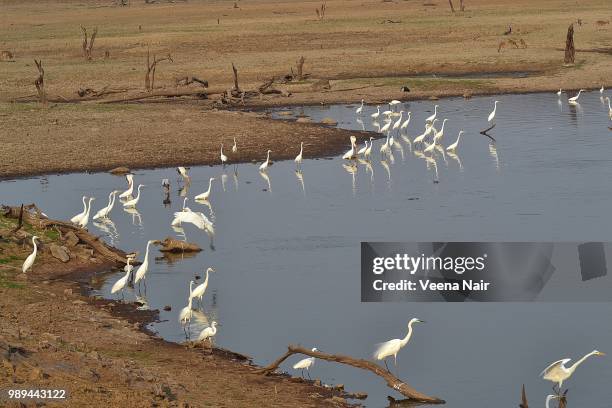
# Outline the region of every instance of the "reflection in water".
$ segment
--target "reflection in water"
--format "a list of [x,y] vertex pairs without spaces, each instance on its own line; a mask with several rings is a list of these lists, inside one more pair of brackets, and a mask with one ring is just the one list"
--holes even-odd
[[222,186],[223,192],[226,192],[226,189],[227,175],[224,171],[221,176]]
[[447,155],[457,163],[459,167],[460,171],[463,171],[463,166],[459,155],[456,151],[454,152],[448,152]]
[[138,210],[134,207],[130,207],[128,208],[124,207],[123,210],[127,213],[132,215],[132,223],[133,225],[142,227],[142,219],[141,215]]
[[390,167],[386,160],[382,159],[380,163],[386,171],[387,173],[387,184],[390,190],[391,188],[391,176]]
[[186,179],[182,187],[180,187],[178,191],[178,195],[181,197],[185,197],[188,195],[191,184],[190,179]]
[[119,238],[119,234],[116,227],[115,223],[109,218],[102,218],[95,221],[93,221],[93,225],[105,234],[108,238],[111,245],[115,245],[115,240]]
[[489,152],[491,156],[494,160],[496,167],[497,171],[501,170],[500,169],[500,162],[495,143],[490,143],[488,147],[489,148]]
[[260,176],[267,182],[267,191],[271,193],[272,191],[270,178],[266,171],[259,171]]
[[345,163],[342,164],[343,168],[350,174],[352,175],[352,191],[354,197],[356,194],[356,174],[358,169],[356,163],[352,161],[349,164]]
[[238,191],[238,186],[239,182],[238,175],[238,168],[236,164],[234,167],[233,177],[235,189],[235,191]]
[[301,186],[302,191],[305,197],[306,194],[305,191],[305,187],[304,182],[303,173],[301,169],[297,169],[296,171],[295,169],[295,174],[298,181]]

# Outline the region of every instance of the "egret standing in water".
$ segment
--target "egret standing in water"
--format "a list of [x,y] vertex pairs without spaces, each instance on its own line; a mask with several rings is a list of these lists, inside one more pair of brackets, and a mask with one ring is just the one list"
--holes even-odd
[[455,142],[447,147],[446,150],[450,152],[455,152],[455,151],[458,146],[461,136],[464,132],[462,129],[459,133],[457,138]]
[[400,128],[402,130],[406,129],[411,119],[411,113],[409,110],[407,113],[407,119],[402,124]]
[[561,88],[560,88],[558,92],[556,92],[557,96],[560,97],[561,97],[562,93],[563,92]]
[[374,357],[378,360],[383,360],[388,371],[389,371],[386,361],[386,357],[394,356],[395,364],[397,366],[397,355],[400,350],[408,343],[412,335],[413,331],[413,325],[416,323],[423,323],[425,322],[417,318],[414,318],[409,321],[408,326],[408,331],[406,336],[402,339],[393,339],[383,343],[378,344],[376,349],[374,353]]
[[577,103],[579,97],[581,93],[581,92],[585,91],[584,89],[580,89],[577,95],[568,99],[568,102],[571,103]]
[[70,219],[71,222],[75,224],[78,224],[81,219],[83,218],[87,211],[87,202],[86,204],[87,197],[83,195],[82,200],[83,208],[82,212],[74,216]]
[[364,143],[364,147],[361,148],[357,153],[357,155],[364,155],[368,148],[368,141],[367,139]]
[[[308,374],[309,379],[310,378],[309,371],[310,367],[314,364],[315,360],[315,357],[308,357],[310,358],[305,358],[299,361],[295,364],[293,365],[293,369],[301,369],[302,377],[304,376],[304,369],[306,369]],[[314,352],[318,351],[317,348],[312,348],[311,352],[312,351]]]
[[609,111],[609,117],[612,121],[612,108],[611,104],[610,99],[609,97],[604,98],[607,100]]
[[109,194],[108,205],[105,207],[101,209],[94,215],[93,220],[97,220],[103,218],[107,218],[114,206],[116,194],[120,191],[116,190],[114,191],[113,191]]
[[204,282],[196,287],[191,293],[190,291],[190,296],[193,298],[197,298],[199,303],[201,304],[202,298],[206,292],[209,281],[209,273],[211,272],[215,272],[215,268],[209,267],[206,271],[206,276]]
[[303,142],[301,142],[300,145],[300,151],[299,153],[294,160],[295,164],[296,162],[296,167],[300,169],[303,157]]
[[125,274],[123,277],[116,281],[111,290],[111,294],[114,294],[119,291],[122,291],[122,299],[123,297],[123,292],[129,280],[130,275],[133,269],[133,267],[130,263],[132,259],[131,257],[127,257],[127,262],[125,268],[124,267]]
[[120,200],[121,199],[126,198],[131,196],[133,192],[134,182],[134,178],[133,174],[128,174],[125,176],[128,184],[128,189],[119,195]]
[[572,360],[568,358],[554,362],[544,369],[540,375],[544,379],[552,382],[556,384],[558,393],[560,393],[563,382],[569,379],[578,367],[586,360],[592,356],[605,356],[605,353],[595,350],[586,355],[569,367],[564,366]]
[[343,159],[350,160],[356,157],[356,153],[357,151],[355,143],[356,143],[356,137],[354,136],[350,136],[351,148],[350,150],[345,153],[342,157]]
[[493,111],[489,114],[488,118],[488,122],[490,122],[494,119],[496,115],[496,112],[497,104],[500,102],[496,100],[494,103],[494,107]]
[[85,228],[87,225],[89,221],[91,208],[91,204],[95,199],[94,197],[90,197],[88,203],[87,210],[83,216],[78,222],[78,224],[81,228]]
[[[207,191],[200,194],[194,197],[195,201],[196,200],[208,201],[210,197],[212,185],[212,182],[216,180],[214,179],[216,178],[212,177],[209,180],[209,184],[208,189]],[[184,211],[184,206],[183,209]]]
[[226,163],[227,162],[228,158],[223,152],[223,144],[221,144],[220,157],[221,163],[224,167]]
[[145,186],[146,185],[140,184],[139,185],[137,191],[137,195],[134,199],[124,202],[123,205],[124,208],[135,208],[137,204],[139,201],[141,192],[141,188]]
[[377,112],[376,112],[372,114],[371,113],[371,118],[375,120],[378,118],[379,118],[380,114],[380,105],[377,105]]
[[267,156],[266,161],[261,164],[259,168],[260,171],[265,172],[267,169],[269,165],[270,161],[270,156],[271,150],[268,149],[267,152]]
[[361,105],[358,109],[357,107],[356,113],[357,115],[361,115],[363,111],[364,105],[364,101],[362,98],[361,103]]
[[[135,284],[140,282],[140,281],[145,279],[149,264],[149,257],[150,245],[157,242],[156,240],[149,240],[147,243],[146,250],[143,262],[136,271],[134,281]],[[146,282],[145,284],[145,291],[146,289]]]
[[369,146],[367,146],[363,154],[365,159],[369,160],[371,154],[373,141],[373,137],[370,137],[369,142]]
[[39,239],[37,236],[33,236],[32,239],[33,248],[33,252],[27,257],[22,266],[22,272],[25,273],[32,267],[35,261],[37,254],[37,247],[36,240]]
[[216,335],[217,329],[217,323],[216,321],[212,321],[211,326],[207,327],[203,329],[198,338],[198,342],[202,342],[208,339],[209,340],[211,345],[212,345],[212,338]]
[[602,94],[603,94],[605,90],[604,86],[602,85],[599,91],[601,95]]
[[190,322],[193,314],[192,307],[192,299],[191,295],[192,293],[192,289],[194,282],[192,279],[190,282],[189,292],[188,305],[186,306],[182,309],[181,310],[179,314],[179,321],[184,328],[184,329],[187,336],[187,332],[185,328]]
[[437,110],[439,106],[440,105],[435,105],[434,108],[434,113],[428,117],[426,118],[426,122],[431,123],[436,119],[437,114]]

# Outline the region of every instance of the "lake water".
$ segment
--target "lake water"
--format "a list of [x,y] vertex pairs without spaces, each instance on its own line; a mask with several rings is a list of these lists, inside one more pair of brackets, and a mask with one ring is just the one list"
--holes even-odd
[[[160,309],[160,320],[151,327],[169,341],[186,340],[176,316],[186,304],[189,281],[212,265],[218,270],[211,277],[201,313],[195,313],[190,333],[194,336],[213,319],[220,323],[216,344],[252,356],[257,364],[266,364],[283,353],[290,342],[369,359],[376,343],[404,336],[407,322],[415,316],[428,322],[417,326],[412,340],[398,355],[398,375],[418,390],[447,399],[447,406],[459,408],[517,406],[523,382],[533,406],[542,406],[551,386],[537,375],[551,362],[565,357],[577,358],[594,349],[612,352],[612,303],[398,303],[360,304],[360,241],[611,241],[612,140],[606,106],[601,103],[598,91],[581,95],[581,106],[570,106],[554,94],[500,95],[493,143],[478,132],[488,126],[486,118],[492,108],[492,97],[440,100],[439,118],[448,118],[443,145],[453,143],[460,128],[466,131],[456,155],[426,160],[400,137],[400,148],[393,148],[394,161],[380,162],[380,140],[375,142],[371,170],[359,162],[355,167],[337,157],[330,160],[304,160],[302,178],[296,176],[294,162],[279,162],[270,167],[266,181],[253,164],[192,168],[188,198],[207,190],[209,177],[217,177],[211,198],[216,230],[215,240],[190,225],[184,225],[184,236],[205,249],[195,256],[164,259],[157,250],[148,274],[146,299],[149,308]],[[147,240],[183,236],[169,226],[174,212],[182,208],[181,183],[175,169],[135,170],[135,182],[145,184],[137,214],[128,214],[118,204],[111,215],[114,225],[88,227],[125,251],[140,250],[142,258]],[[62,175],[0,182],[0,202],[14,204],[35,202],[52,218],[67,219],[81,211],[81,195],[95,195],[94,209],[104,206],[111,189],[125,190],[124,178],[100,173]],[[612,399],[612,357],[594,358],[583,365],[568,383],[571,407],[608,408]],[[318,361],[310,373],[328,383],[344,383],[349,390],[368,392],[367,407],[385,406],[387,394],[400,398],[377,377],[350,367]],[[353,106],[293,108],[293,113],[317,119],[332,117],[347,129],[376,129],[368,116],[376,109],[368,105],[361,124],[356,119]],[[413,112],[407,132],[411,139],[423,132],[424,120],[433,111],[433,101],[405,103],[402,107]],[[171,203],[165,205],[161,179],[171,180]],[[100,292],[106,296],[121,273],[110,275]],[[190,200],[187,205],[210,216],[209,208]],[[288,370],[298,357],[281,366]],[[126,293],[126,299],[135,299],[134,291]],[[268,146],[261,146],[263,160]],[[172,312],[161,310],[171,304]]]

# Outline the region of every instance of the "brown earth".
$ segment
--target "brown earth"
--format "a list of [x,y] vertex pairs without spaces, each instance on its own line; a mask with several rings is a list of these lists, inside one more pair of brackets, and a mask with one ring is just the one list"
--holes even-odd
[[0,393],[0,406],[19,406],[15,401],[6,405],[7,389],[67,389],[69,406],[190,407],[214,406],[239,407],[267,406],[280,407],[343,406],[343,395],[298,379],[278,375],[268,376],[253,373],[254,367],[242,356],[218,348],[170,343],[155,337],[144,330],[144,325],[157,317],[157,313],[136,311],[135,305],[97,299],[87,296],[89,288],[96,285],[114,265],[99,258],[96,262],[83,262],[80,256],[75,256],[78,248],[71,248],[71,260],[65,264],[50,255],[49,246],[54,243],[65,245],[53,230],[40,230],[26,223],[22,235],[36,234],[42,238],[42,247],[33,269],[23,276],[19,268],[31,250],[29,239],[19,238],[10,233],[17,221],[0,215]]

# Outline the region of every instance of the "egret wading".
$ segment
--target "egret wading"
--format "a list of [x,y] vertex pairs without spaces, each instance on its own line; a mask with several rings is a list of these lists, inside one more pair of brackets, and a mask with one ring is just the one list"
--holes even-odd
[[295,164],[296,162],[296,167],[300,169],[303,157],[303,142],[301,142],[300,145],[300,151],[299,153],[294,160]]
[[190,297],[193,298],[197,298],[200,305],[203,297],[207,289],[209,281],[209,273],[211,272],[215,272],[215,268],[209,267],[206,271],[206,276],[204,282],[196,287],[191,293],[190,291]]
[[[157,242],[156,240],[149,240],[146,246],[146,250],[143,262],[142,263],[137,270],[135,274],[134,283],[138,283],[142,280],[145,280],[149,265],[149,257],[150,245]],[[145,292],[146,290],[146,280],[145,282]]]
[[94,197],[90,197],[88,203],[87,210],[83,216],[78,222],[78,224],[81,228],[85,228],[87,225],[89,221],[91,208],[92,203],[95,199]]
[[33,265],[35,261],[37,254],[37,247],[36,240],[40,238],[36,236],[33,236],[32,239],[33,248],[33,252],[27,257],[22,266],[22,272],[25,273],[32,268]]
[[381,113],[380,110],[380,105],[377,105],[377,112],[376,112],[372,114],[371,113],[371,118],[374,119],[380,118],[379,117]]
[[83,218],[87,211],[87,202],[86,204],[87,197],[83,195],[82,200],[83,208],[82,212],[74,216],[70,219],[71,222],[75,224],[78,224],[81,219]]
[[128,189],[119,195],[119,198],[122,199],[129,197],[132,195],[134,186],[134,177],[132,174],[128,174],[125,176],[128,185]]
[[571,361],[570,357],[554,362],[544,369],[540,375],[544,379],[555,383],[557,388],[556,392],[560,393],[563,382],[569,379],[580,365],[586,361],[589,358],[593,356],[605,356],[605,353],[595,350],[586,355],[569,367],[565,365]]
[[388,371],[389,371],[386,361],[386,357],[394,356],[395,365],[397,366],[397,355],[400,350],[408,343],[412,336],[413,332],[413,325],[416,323],[423,323],[425,322],[417,318],[414,318],[409,321],[408,326],[408,331],[406,335],[403,339],[393,339],[383,343],[378,344],[376,349],[374,353],[374,357],[378,360],[383,360]]
[[435,105],[434,108],[434,113],[428,117],[426,118],[426,122],[431,123],[436,119],[437,114],[437,110],[439,106],[440,105]]
[[135,208],[139,201],[140,200],[141,190],[142,187],[145,187],[145,185],[141,184],[139,184],[137,191],[137,195],[134,199],[124,202],[123,205],[124,208]]
[[132,258],[128,256],[126,265],[124,268],[125,274],[123,277],[116,281],[111,290],[111,294],[115,294],[116,292],[121,291],[122,293],[122,299],[124,296],[123,292],[129,281],[130,275],[134,267],[130,263]]
[[494,103],[494,107],[493,111],[489,114],[488,118],[488,122],[490,122],[495,118],[496,114],[497,104],[500,102],[496,100]]
[[212,182],[216,180],[214,179],[216,178],[212,177],[209,179],[209,183],[208,190],[194,197],[195,201],[196,200],[208,201],[210,197],[212,185]]
[[585,91],[584,89],[580,89],[577,95],[568,99],[568,102],[573,103],[577,103],[579,96],[580,98],[581,92]]
[[356,137],[354,136],[350,136],[351,148],[350,150],[345,153],[342,157],[343,159],[350,160],[356,157],[356,153],[357,151],[355,143],[356,143]]
[[103,218],[107,218],[114,206],[116,194],[120,191],[116,190],[114,191],[113,191],[109,194],[108,205],[105,207],[101,209],[94,215],[93,220],[97,220]]
[[[293,369],[301,369],[302,378],[304,375],[304,369],[306,369],[308,374],[309,379],[310,377],[309,372],[310,366],[311,368],[315,361],[315,357],[308,357],[310,358],[305,358],[299,361],[295,364],[293,365]],[[312,348],[311,352],[312,351],[314,352],[318,351],[317,348]]]
[[455,142],[447,147],[446,150],[450,152],[455,152],[456,148],[457,148],[460,141],[461,136],[464,132],[462,129],[459,133],[457,138]]
[[265,172],[269,166],[270,162],[270,156],[271,150],[268,149],[267,152],[267,156],[266,161],[261,164],[259,168],[260,171]]
[[206,340],[209,340],[211,345],[212,345],[212,338],[216,335],[217,331],[217,323],[216,321],[212,321],[211,325],[202,330],[198,338],[198,342],[202,342]]
[[363,111],[364,107],[364,99],[361,100],[361,105],[360,107],[356,109],[356,113],[357,115],[361,115]]
[[190,181],[190,177],[188,174],[187,168],[182,166],[178,166],[180,167],[177,167],[177,171],[179,174],[184,180],[184,181],[188,182]]

